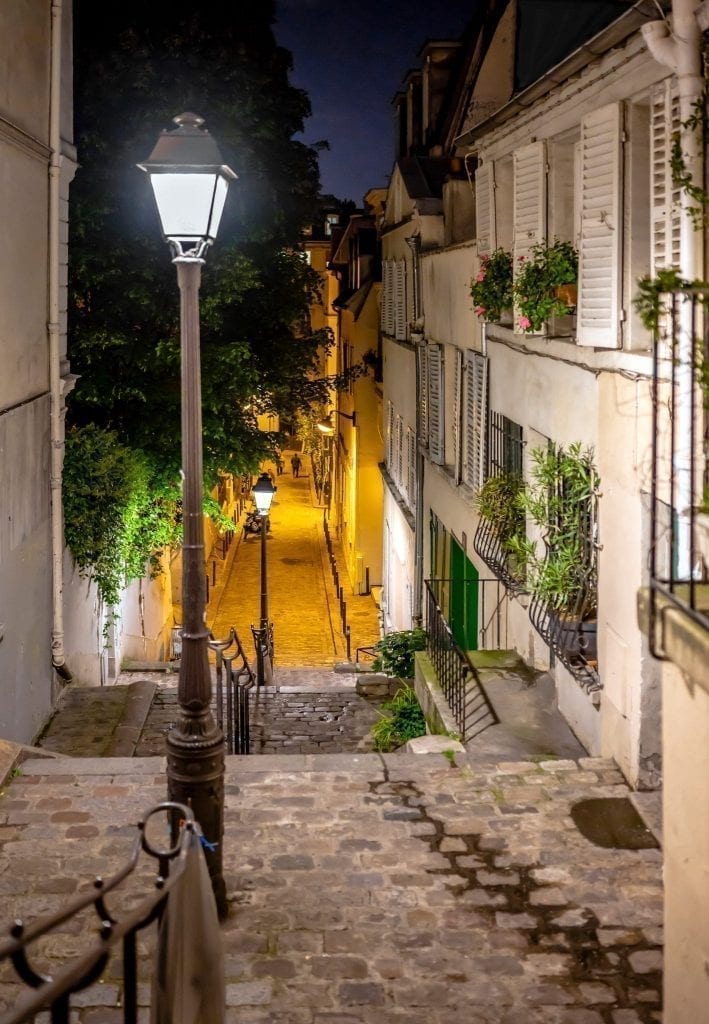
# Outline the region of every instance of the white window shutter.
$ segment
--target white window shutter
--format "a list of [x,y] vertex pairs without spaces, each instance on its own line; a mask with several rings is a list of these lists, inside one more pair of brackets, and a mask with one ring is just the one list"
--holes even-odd
[[482,165],[477,169],[475,177],[476,227],[477,248],[479,254],[490,254],[496,246],[495,206],[494,189],[494,164],[490,162]]
[[403,422],[401,416],[397,416],[396,421],[396,463],[395,470],[396,482],[400,489],[403,487],[403,456],[404,434]]
[[395,295],[396,291],[395,270],[396,265],[394,260],[389,260],[388,304],[387,311],[387,334],[392,337],[395,335]]
[[[545,145],[542,140],[525,146],[514,152],[513,253],[513,274],[516,279],[523,265],[522,261],[528,259],[532,247],[546,241],[547,205],[546,158]],[[515,314],[515,332],[522,333],[517,324],[517,318]]]
[[386,464],[390,474],[393,476],[394,456],[393,457],[394,447],[394,438],[395,416],[393,404],[389,400],[388,407],[386,442]]
[[382,262],[382,285],[380,295],[380,326],[382,333],[386,333],[387,296],[388,288],[388,260],[384,259]]
[[679,268],[680,256],[680,217],[681,189],[673,184],[671,164],[673,133],[680,131],[679,100],[676,81],[672,78],[664,81],[653,90],[651,110],[651,181],[652,271],[653,277],[661,269]]
[[425,446],[428,447],[429,425],[429,419],[428,412],[429,408],[428,385],[428,362],[427,347],[419,345],[416,350],[419,368],[419,385],[420,393],[418,397],[420,416],[420,424],[421,438]]
[[577,339],[579,344],[605,348],[618,348],[620,336],[621,171],[621,155],[622,109],[620,104],[614,103],[602,107],[586,117],[582,122],[580,199],[581,229],[579,260],[579,293]]
[[462,447],[463,388],[463,352],[457,348],[454,353],[454,389],[453,394],[454,398],[453,419],[452,423],[453,433],[453,463],[454,481],[457,486],[461,481]]
[[445,460],[443,382],[443,363],[441,345],[429,345],[427,349],[428,359],[429,407],[428,417],[429,435],[429,449],[431,460],[438,464],[443,464]]
[[407,472],[406,487],[409,503],[412,509],[415,509],[416,489],[416,443],[414,431],[409,427],[407,430],[407,443],[406,464]]
[[394,335],[397,340],[406,340],[406,288],[405,261],[402,260],[395,263],[395,331]]
[[466,362],[465,411],[465,446],[464,479],[469,486],[476,489],[482,485],[484,479],[486,448],[488,408],[488,359],[480,353],[468,351]]

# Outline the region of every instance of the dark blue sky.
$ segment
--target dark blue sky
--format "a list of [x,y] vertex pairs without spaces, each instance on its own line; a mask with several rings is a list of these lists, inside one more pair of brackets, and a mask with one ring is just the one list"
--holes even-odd
[[408,69],[417,65],[416,55],[426,38],[458,38],[475,10],[475,0],[323,0],[277,0],[275,34],[278,44],[292,51],[294,64],[291,82],[309,93],[314,115],[307,121],[304,140],[310,143],[326,138],[331,148],[321,154],[322,191],[343,199],[350,198],[360,205],[364,194],[370,187],[386,185],[393,163],[393,127],[391,101]]

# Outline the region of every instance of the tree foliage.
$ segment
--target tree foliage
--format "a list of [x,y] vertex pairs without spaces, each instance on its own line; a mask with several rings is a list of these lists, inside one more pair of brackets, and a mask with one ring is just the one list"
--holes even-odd
[[70,357],[80,379],[70,402],[70,422],[96,425],[115,433],[120,442],[145,454],[157,472],[175,476],[179,466],[180,371],[178,294],[175,271],[161,235],[148,181],[135,164],[149,155],[159,132],[180,112],[191,109],[203,116],[238,178],[231,190],[218,241],[209,253],[203,275],[201,312],[202,372],[205,474],[213,480],[218,469],[239,473],[254,468],[273,440],[256,429],[256,414],[267,411],[290,417],[312,399],[318,348],[328,339],[310,332],[305,309],[319,283],[296,246],[301,227],[312,220],[318,188],[317,152],[294,139],[310,111],[307,95],[289,84],[290,54],[276,46],[271,29],[274,5],[266,0],[230,4],[214,1],[198,5],[177,0],[129,1],[107,8],[87,0],[75,3],[76,139],[80,166],[71,190],[69,301]]

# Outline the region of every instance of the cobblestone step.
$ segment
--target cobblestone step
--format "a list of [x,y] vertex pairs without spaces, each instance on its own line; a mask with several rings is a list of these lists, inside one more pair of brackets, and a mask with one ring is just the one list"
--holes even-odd
[[[226,758],[224,867],[231,912],[222,929],[227,978],[227,1024],[646,1024],[660,1023],[662,915],[661,856],[657,849],[620,850],[595,847],[575,828],[570,810],[579,800],[628,797],[628,789],[613,762],[599,759],[470,765],[463,757],[455,767],[441,755],[301,755]],[[52,912],[97,874],[108,875],[124,863],[135,834],[134,822],[165,794],[164,758],[28,760],[0,797],[0,888],[4,920]],[[102,982],[82,993],[74,1017],[76,1024],[121,1020],[122,979],[114,967]],[[72,932],[46,948],[49,971],[82,946],[86,936]],[[140,945],[141,1005],[148,1006],[153,938],[148,934]],[[0,1007],[13,1005],[19,993],[8,967],[0,977]]]

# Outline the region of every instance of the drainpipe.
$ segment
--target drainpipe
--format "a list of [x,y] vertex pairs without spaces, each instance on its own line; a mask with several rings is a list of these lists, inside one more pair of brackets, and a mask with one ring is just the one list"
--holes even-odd
[[[681,146],[687,171],[694,182],[703,182],[702,153],[695,130],[683,126],[696,111],[696,105],[703,93],[702,36],[698,19],[700,0],[673,0],[671,31],[666,21],[653,21],[641,27],[643,37],[652,57],[676,76],[678,85]],[[691,398],[693,381],[691,309],[683,302],[679,311],[679,332],[677,383],[678,397],[676,406],[678,446],[672,467],[675,480],[677,507],[680,513],[677,531],[678,573],[681,579],[689,579],[692,572],[690,563],[691,540],[692,450]],[[702,278],[702,234],[695,227],[689,208],[692,200],[682,193],[680,215],[680,274],[690,282]]]
[[53,618],[51,641],[52,666],[61,679],[67,681],[73,678],[65,660],[63,612],[63,558],[62,473],[64,450],[64,438],[62,385],[60,365],[60,300],[59,271],[60,249],[59,219],[60,213],[61,133],[60,123],[62,51],[62,0],[51,0],[51,66],[49,143],[51,152],[49,170],[48,265],[48,325],[50,408],[50,502]]
[[415,235],[405,239],[411,250],[413,259],[413,308],[416,333],[412,332],[415,348],[416,421],[415,425],[416,447],[415,461],[416,491],[414,542],[414,583],[412,603],[412,618],[414,627],[421,627],[423,623],[423,542],[424,496],[423,492],[425,464],[423,454],[423,440],[421,436],[420,390],[421,386],[420,359],[424,351],[423,340],[423,331],[419,332],[421,316],[420,267],[420,254],[421,242],[420,235]]

